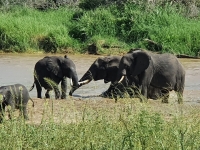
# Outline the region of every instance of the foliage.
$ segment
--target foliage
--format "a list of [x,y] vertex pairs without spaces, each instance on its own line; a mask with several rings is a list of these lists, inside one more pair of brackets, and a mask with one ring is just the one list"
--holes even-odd
[[41,37],[43,38],[39,39],[38,44],[40,49],[42,49],[47,53],[51,52],[52,53],[56,53],[57,51],[57,46],[59,45],[57,45],[55,37],[51,34],[47,35],[49,36]]
[[[87,45],[91,43],[92,40],[98,37],[106,43],[109,43],[109,50],[102,45],[99,48],[99,53],[104,54],[113,49],[113,47],[118,47],[118,52],[127,51],[131,48],[149,48],[146,38],[160,44],[162,48],[158,51],[180,54],[199,55],[200,43],[198,42],[200,38],[199,33],[200,29],[198,15],[198,1],[196,1],[194,9],[192,11],[188,9],[194,3],[185,3],[185,1],[172,2],[162,1],[162,0],[151,3],[145,0],[141,1],[133,1],[129,0],[119,1],[115,0],[111,1],[101,0],[98,1],[94,1],[94,8],[85,10],[86,8],[81,9],[76,6],[60,7],[56,9],[49,9],[45,11],[39,11],[32,8],[17,5],[10,7],[5,11],[2,9],[0,16],[1,44],[2,42],[0,49],[6,52],[9,51],[24,52],[31,49],[36,50],[43,49],[44,52],[68,52],[70,48],[75,52],[83,52],[87,51]],[[78,4],[82,4],[93,5],[93,3],[87,0],[83,0]],[[110,43],[109,39],[115,39],[116,41]],[[6,40],[2,37],[7,37]],[[95,45],[99,45],[97,42]],[[119,47],[118,45],[124,45]]]
[[96,107],[93,109],[87,104],[92,102],[91,101],[86,103],[79,115],[77,113],[72,120],[76,118],[77,122],[65,123],[65,121],[68,112],[75,113],[72,111],[77,111],[78,107],[70,105],[73,109],[68,107],[58,114],[59,118],[55,120],[53,119],[55,114],[53,113],[54,109],[49,109],[49,105],[48,100],[44,106],[43,119],[40,124],[35,125],[31,123],[25,123],[23,119],[5,120],[1,125],[0,132],[1,136],[0,141],[0,145],[2,149],[55,149],[64,149],[199,149],[200,141],[199,142],[200,130],[200,124],[198,111],[189,106],[191,112],[186,114],[182,114],[183,110],[178,106],[174,106],[175,104],[170,105],[168,109],[172,110],[172,107],[178,109],[175,111],[170,113],[170,117],[151,110],[153,109],[147,104],[140,104],[131,102],[127,98],[118,108],[117,104],[114,109],[110,110],[106,108],[101,109]]
[[0,28],[0,49],[5,51],[6,52],[15,52],[13,51],[20,52],[24,52],[25,50],[24,45],[17,40],[16,37],[15,37],[11,35],[10,36],[8,32],[7,34],[4,28]]

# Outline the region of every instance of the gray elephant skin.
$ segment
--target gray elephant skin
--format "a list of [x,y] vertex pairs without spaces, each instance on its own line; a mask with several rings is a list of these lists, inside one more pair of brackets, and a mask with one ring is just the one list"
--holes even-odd
[[[49,92],[50,90],[54,90],[55,94],[55,99],[59,99],[61,96],[61,99],[66,99],[67,83],[67,78],[70,78],[71,83],[70,81],[71,86],[78,87],[78,79],[76,69],[74,62],[65,55],[64,57],[58,56],[47,56],[40,60],[35,64],[34,73],[34,81],[33,85],[29,91],[31,91],[34,87],[35,84],[36,86],[37,92],[37,96],[38,98],[42,98],[42,87],[43,87],[47,90],[45,94],[46,98],[50,98]],[[58,85],[61,81],[61,88],[62,94],[60,97],[60,90],[58,89]],[[47,79],[50,79],[50,81],[54,81],[50,83],[49,84],[49,80],[47,82]]]
[[129,78],[132,78],[136,76],[138,77],[138,85],[139,90],[143,96],[147,98],[148,88],[150,86],[161,89],[162,93],[164,93],[164,97],[162,100],[162,102],[168,103],[169,94],[169,90],[170,91],[174,90],[177,94],[178,98],[178,103],[182,103],[183,101],[183,94],[185,82],[185,71],[182,65],[177,58],[173,55],[168,53],[162,54],[158,54],[143,50],[138,50],[130,52],[124,55],[121,60],[119,66],[119,70],[117,76],[117,80],[119,84],[125,76]]
[[[117,75],[119,67],[120,59],[121,61],[122,56],[104,56],[106,57],[101,57],[97,58],[94,62],[86,72],[81,78],[79,81],[80,87],[83,85],[87,84],[93,80],[95,81],[100,80],[104,80],[104,84],[105,83],[111,82],[110,87],[103,93],[100,96],[112,98],[117,97],[115,96],[120,95],[121,98],[126,90],[131,97],[134,95],[133,82],[135,85],[136,79],[136,78],[127,79],[127,78],[123,80],[122,84],[115,85],[114,83],[115,83],[117,79]],[[151,88],[150,93],[148,93],[149,98],[156,99],[161,96],[160,90],[150,87],[148,88]],[[78,88],[72,88],[69,94],[69,95],[73,95],[71,94]]]
[[[9,105],[11,106],[11,111],[14,111],[15,108],[20,110],[20,113],[23,112],[24,119],[28,120],[27,109],[27,104],[29,100],[29,99],[33,102],[33,106],[34,108],[34,103],[32,99],[30,98],[29,93],[27,89],[24,85],[20,84],[15,84],[13,85],[1,86],[0,89],[0,93],[2,96],[2,100],[0,108],[1,114],[1,116],[0,121],[2,122],[5,110],[5,107]],[[11,115],[9,112],[9,117],[11,120]]]

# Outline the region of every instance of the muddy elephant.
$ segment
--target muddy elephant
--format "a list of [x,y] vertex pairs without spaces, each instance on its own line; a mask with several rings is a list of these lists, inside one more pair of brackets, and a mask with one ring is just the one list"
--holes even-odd
[[[119,68],[119,64],[122,57],[120,56],[108,56],[104,57],[98,57],[86,72],[81,78],[79,81],[80,85],[79,87],[83,85],[87,84],[93,80],[95,81],[100,80],[104,80],[104,84],[105,83],[111,82],[110,87],[103,93],[100,96],[113,98],[117,96],[123,97],[124,93],[127,92],[132,98],[134,95],[134,85],[136,82],[137,78],[131,78],[131,80],[127,78],[122,81],[122,84],[114,85],[115,81],[116,82],[118,70]],[[153,89],[151,89],[151,93],[149,93],[149,98],[156,99],[161,95],[160,91],[159,89],[155,89],[151,87],[149,87]],[[72,88],[69,94],[70,95],[78,88],[76,87],[74,88]]]
[[119,65],[119,69],[117,75],[117,79],[118,83],[122,82],[124,77],[133,78],[131,77],[137,76],[138,78],[138,85],[139,90],[143,96],[147,98],[148,94],[149,86],[154,86],[152,87],[160,88],[162,93],[164,94],[164,99],[163,97],[162,102],[164,102],[168,103],[169,94],[169,90],[170,91],[174,90],[177,94],[178,98],[178,103],[182,103],[183,101],[183,94],[185,82],[185,71],[182,65],[177,58],[173,55],[168,53],[162,54],[156,54],[148,51],[142,50],[137,50],[130,53],[125,54],[122,58]]
[[1,86],[0,89],[1,100],[0,111],[1,113],[0,122],[2,122],[5,110],[5,107],[9,105],[10,107],[11,105],[11,109],[9,113],[9,116],[10,120],[12,116],[11,114],[14,110],[15,108],[20,110],[20,114],[23,114],[24,118],[24,119],[28,120],[27,109],[27,104],[29,100],[29,99],[33,102],[33,106],[34,108],[34,103],[32,99],[30,98],[29,93],[27,89],[24,85],[20,84],[15,84],[13,85]]
[[70,78],[70,83],[72,87],[77,87],[79,86],[78,82],[78,78],[75,65],[73,61],[65,55],[64,57],[56,56],[47,56],[40,60],[35,64],[34,73],[34,81],[33,85],[29,91],[31,91],[34,87],[35,84],[36,86],[37,92],[37,96],[38,98],[42,98],[42,87],[43,87],[47,90],[45,96],[47,97],[45,98],[50,98],[49,92],[50,90],[54,90],[55,94],[55,99],[59,99],[60,97],[60,92],[58,88],[58,85],[61,81],[61,89],[62,93],[61,95],[61,99],[66,99],[67,83],[67,78]]

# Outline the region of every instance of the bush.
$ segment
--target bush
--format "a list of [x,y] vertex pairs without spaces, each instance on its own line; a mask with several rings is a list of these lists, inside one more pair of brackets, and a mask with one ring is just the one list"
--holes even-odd
[[6,52],[24,52],[25,50],[25,49],[22,43],[19,43],[19,42],[16,38],[11,36],[7,34],[5,29],[4,28],[0,28],[0,50],[2,50]]
[[56,53],[57,52],[58,44],[57,45],[56,40],[54,36],[52,35],[54,34],[50,34],[48,35],[43,37],[39,39],[38,40],[38,44],[40,49],[42,49],[47,53],[51,52],[52,53]]
[[[85,45],[92,44],[89,42],[96,37],[101,37],[100,40],[104,40],[104,43],[110,43],[109,39],[116,39],[116,41],[111,43],[119,43],[123,45],[124,50],[131,48],[150,48],[143,39],[148,39],[159,44],[162,48],[162,52],[167,52],[179,54],[198,55],[200,48],[199,40],[200,38],[200,28],[198,19],[194,19],[188,16],[187,8],[181,4],[178,3],[174,4],[163,0],[149,5],[146,0],[140,1],[139,0],[133,1],[129,0],[117,1],[118,0],[106,1],[101,0],[99,1],[94,1],[96,6],[106,5],[106,7],[95,7],[95,9],[85,11],[76,7],[64,7],[54,10],[50,10],[43,12],[25,7],[13,7],[0,13],[0,27],[4,27],[1,30],[1,49],[9,51],[23,52],[29,49],[42,49],[46,52],[66,52],[66,49],[78,52],[83,52],[86,50],[81,50]],[[108,49],[113,46],[107,46],[106,51],[105,51],[103,46],[99,51],[101,55],[105,52],[113,53]],[[86,0],[85,1],[81,1],[81,3],[91,2]],[[104,2],[104,4],[99,4]]]

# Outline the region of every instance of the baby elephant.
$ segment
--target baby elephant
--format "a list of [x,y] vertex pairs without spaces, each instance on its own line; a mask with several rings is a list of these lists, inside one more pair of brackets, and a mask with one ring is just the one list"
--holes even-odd
[[[27,110],[26,109],[29,98],[33,103],[32,107],[33,106],[34,108],[34,103],[32,99],[30,97],[28,91],[24,85],[20,84],[15,84],[13,85],[1,86],[0,89],[1,101],[0,105],[0,109],[1,113],[0,122],[2,122],[5,110],[5,107],[9,105],[11,106],[11,112],[14,111],[15,108],[20,110],[20,115],[23,111],[23,115],[24,119],[28,120]],[[9,118],[11,119],[12,116],[11,115],[9,111]]]

